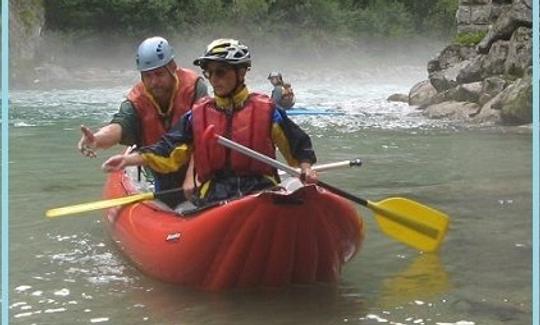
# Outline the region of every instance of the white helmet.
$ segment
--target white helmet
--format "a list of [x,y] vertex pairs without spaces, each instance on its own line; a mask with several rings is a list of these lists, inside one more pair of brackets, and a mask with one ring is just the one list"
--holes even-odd
[[137,70],[142,72],[147,71],[153,70],[164,66],[170,62],[174,57],[173,48],[169,44],[167,40],[161,37],[156,36],[154,37],[148,38],[141,43],[138,48],[136,59]]
[[273,72],[270,72],[267,78],[267,79],[271,79],[275,77],[280,79],[280,80],[282,79],[282,75],[281,73],[276,71],[271,71]]

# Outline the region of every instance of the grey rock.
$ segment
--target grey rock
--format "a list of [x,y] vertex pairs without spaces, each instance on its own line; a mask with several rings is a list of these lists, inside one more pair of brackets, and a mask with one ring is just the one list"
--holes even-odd
[[456,101],[473,102],[477,102],[479,98],[482,91],[482,83],[483,82],[480,81],[471,83],[459,85],[456,89],[453,99]]
[[464,121],[468,121],[471,115],[475,114],[479,109],[479,105],[475,103],[463,102],[451,101],[447,101],[442,103],[431,105],[425,108],[422,112],[423,115],[429,118],[436,119],[447,119]]
[[466,58],[461,55],[469,55],[469,51],[461,49],[466,46],[455,44],[451,44],[445,48],[437,55],[435,59],[431,60],[428,64],[428,73],[430,70],[430,64],[431,66],[431,70],[434,71],[444,70],[457,64],[468,58]]
[[466,25],[471,24],[471,6],[461,5],[460,5],[456,13],[456,24],[459,25]]
[[478,45],[477,49],[479,53],[488,53],[493,43],[501,39],[508,40],[514,31],[516,29],[521,26],[532,27],[532,9],[530,0],[515,0],[508,11],[503,11],[486,35]]
[[509,41],[505,41],[499,40],[493,44],[489,51],[488,55],[484,59],[482,65],[483,73],[483,77],[502,74],[504,73],[505,62],[508,54],[509,46]]
[[504,90],[501,94],[502,98],[491,107],[501,110],[501,118],[503,123],[510,125],[530,123],[532,122],[532,85],[530,76],[527,75],[523,78],[518,80]]
[[485,78],[482,84],[482,90],[478,102],[481,106],[485,104],[504,90],[507,85],[507,81],[500,77],[496,76]]
[[503,96],[501,92],[481,106],[481,108],[475,114],[471,114],[471,121],[477,123],[501,124],[502,119],[501,118],[501,110],[493,108],[493,106],[500,101]]
[[387,99],[387,101],[394,102],[401,102],[408,103],[409,101],[409,96],[406,94],[397,93],[390,95]]
[[429,80],[424,80],[414,85],[411,89],[409,93],[409,97],[408,101],[409,105],[414,106],[421,106],[427,104],[431,99],[431,98],[437,94],[436,90],[430,82]]
[[502,13],[509,11],[511,7],[511,3],[503,3],[499,4],[495,3],[492,5],[490,21],[494,22],[500,17]]
[[444,70],[432,73],[429,77],[430,81],[434,87],[438,92],[441,92],[457,86],[458,83],[457,78],[461,70],[467,66],[471,62],[467,61],[463,61],[458,63],[451,67]]
[[454,87],[442,92],[436,94],[427,105],[424,106],[424,109],[426,106],[438,104],[445,102],[454,100],[458,87]]
[[461,84],[466,83],[474,82],[482,80],[483,76],[484,76],[483,67],[485,56],[480,55],[469,61],[462,69],[461,69],[456,77],[457,82]]
[[507,58],[504,64],[504,73],[520,77],[522,76],[527,68],[532,65],[532,29],[525,27],[520,27],[514,31],[510,40]]
[[489,24],[491,15],[492,6],[490,5],[484,5],[482,6],[475,6],[471,7],[470,17],[471,23],[478,25],[485,25]]

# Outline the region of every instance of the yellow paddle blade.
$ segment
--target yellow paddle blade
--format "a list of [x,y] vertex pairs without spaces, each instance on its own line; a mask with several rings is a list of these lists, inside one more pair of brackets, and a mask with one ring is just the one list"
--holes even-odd
[[446,234],[449,221],[449,217],[444,213],[409,199],[397,197],[393,197],[377,202],[368,202],[368,208],[372,209],[375,213],[375,217],[382,231],[389,236],[401,242],[410,246],[426,252],[432,252],[438,249]]
[[143,193],[129,196],[112,199],[98,201],[85,203],[69,206],[52,209],[46,211],[46,216],[50,218],[66,215],[79,213],[96,210],[102,209],[134,203],[142,201],[154,199],[154,192],[146,192],[148,193]]

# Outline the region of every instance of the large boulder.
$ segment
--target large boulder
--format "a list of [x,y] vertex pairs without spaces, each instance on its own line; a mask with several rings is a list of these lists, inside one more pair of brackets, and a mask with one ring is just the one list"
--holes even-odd
[[[494,107],[492,108],[501,110],[501,118],[503,123],[510,125],[532,123],[532,88],[531,77],[530,73],[525,74],[524,78],[519,79],[504,90],[501,94],[501,100],[492,106]],[[527,69],[530,71],[531,68]]]
[[425,108],[422,112],[423,115],[429,118],[436,119],[447,119],[465,121],[470,120],[470,116],[476,114],[480,108],[478,104],[466,102],[447,101],[437,104],[431,105]]
[[467,63],[458,73],[456,77],[456,81],[461,84],[466,83],[474,82],[482,80],[484,75],[483,68],[485,56],[479,55],[472,59],[473,60],[466,61]]
[[409,98],[408,103],[412,106],[423,106],[429,103],[432,97],[436,95],[437,91],[430,82],[428,79],[423,81],[419,82],[413,86],[409,93]]
[[483,86],[481,81],[470,83],[460,85],[457,87],[456,92],[453,99],[456,101],[477,102],[481,94]]
[[395,93],[391,95],[386,99],[386,100],[390,102],[401,102],[408,103],[409,101],[409,97],[407,94]]
[[499,93],[484,104],[481,107],[478,111],[470,115],[472,122],[482,124],[501,124],[501,110],[492,107],[500,101],[502,97],[502,93]]
[[532,29],[525,27],[520,27],[513,32],[509,43],[508,54],[504,66],[504,72],[507,74],[522,77],[527,67],[532,66]]
[[494,43],[490,49],[488,55],[479,55],[469,62],[459,70],[455,80],[460,84],[480,81],[490,76],[503,74],[505,70],[505,64],[508,55],[510,42],[501,40]]
[[462,69],[467,66],[476,55],[474,48],[469,46],[453,44],[448,46],[439,53],[435,59],[431,60],[428,64],[428,77],[432,85],[439,92],[443,92],[458,85],[457,77]]
[[493,76],[487,78],[483,80],[481,93],[478,102],[481,106],[485,104],[504,90],[507,85],[507,81],[499,76]]
[[494,43],[483,61],[482,67],[484,72],[484,77],[495,75],[504,74],[504,64],[506,60],[508,53],[509,46],[509,42],[501,40]]
[[468,60],[460,62],[453,66],[444,70],[439,71],[432,73],[429,77],[431,83],[438,92],[444,91],[454,87],[458,85],[458,76],[461,70],[468,66],[470,62]]
[[476,50],[471,46],[455,44],[451,44],[445,48],[433,59],[428,62],[428,73],[444,70],[453,66],[465,60],[468,60],[476,56]]

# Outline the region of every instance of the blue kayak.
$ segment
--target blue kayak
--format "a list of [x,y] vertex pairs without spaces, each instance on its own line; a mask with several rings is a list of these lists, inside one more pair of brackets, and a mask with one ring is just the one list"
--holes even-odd
[[345,113],[343,112],[333,110],[323,109],[316,109],[298,108],[294,108],[292,109],[286,110],[287,115],[291,116],[306,115],[345,115]]

